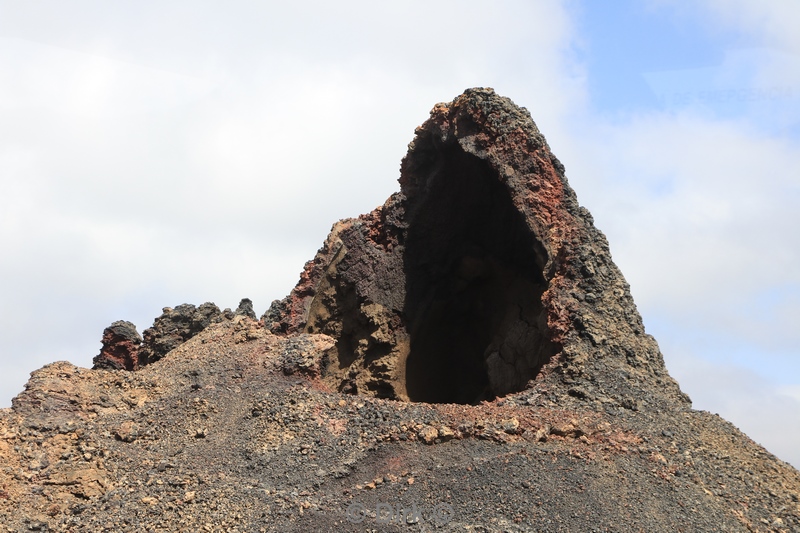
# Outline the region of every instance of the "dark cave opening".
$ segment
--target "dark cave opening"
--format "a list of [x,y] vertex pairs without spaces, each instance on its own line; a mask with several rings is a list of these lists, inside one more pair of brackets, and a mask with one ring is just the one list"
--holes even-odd
[[405,321],[410,337],[410,350],[406,364],[406,389],[410,401],[471,404],[522,390],[556,351],[547,337],[546,315],[540,298],[548,285],[542,273],[546,253],[513,203],[509,192],[486,162],[453,146],[442,151],[420,178],[426,188],[422,200],[409,206],[405,262],[406,282]]

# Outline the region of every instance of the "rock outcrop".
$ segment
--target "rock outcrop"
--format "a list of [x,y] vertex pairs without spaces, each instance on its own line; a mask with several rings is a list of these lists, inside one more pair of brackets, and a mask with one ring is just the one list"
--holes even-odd
[[[275,334],[323,333],[337,340],[337,355],[322,372],[339,391],[415,401],[471,403],[524,390],[530,380],[539,379],[583,399],[610,401],[632,407],[651,401],[658,405],[687,401],[667,372],[655,340],[646,334],[626,282],[611,258],[606,238],[594,227],[591,215],[580,206],[565,177],[563,166],[554,156],[527,111],[487,89],[471,89],[449,104],[438,104],[417,133],[401,166],[401,190],[371,214],[338,222],[315,258],[307,264],[298,284],[286,299],[274,303],[262,319]],[[635,376],[636,390],[632,390],[624,374]],[[643,399],[642,383],[653,400]]]
[[253,302],[248,298],[243,298],[240,302],[237,308],[234,312],[235,315],[239,315],[246,316],[253,319],[257,319],[253,306]]
[[233,313],[210,304],[169,307],[140,338],[131,322],[116,322],[103,332],[103,347],[91,371],[61,361],[37,370],[9,409],[0,410],[0,523],[10,531],[482,531],[486,532],[561,531],[800,531],[800,472],[768,453],[719,416],[695,410],[667,372],[655,340],[646,334],[624,278],[612,261],[606,241],[567,183],[563,169],[526,111],[488,89],[470,89],[449,104],[438,104],[416,134],[401,168],[401,190],[371,214],[338,222],[288,298],[275,302],[259,321],[246,298]]
[[207,302],[197,307],[191,304],[182,304],[174,308],[164,307],[160,316],[155,319],[153,326],[144,331],[144,339],[139,334],[135,325],[127,321],[117,321],[104,330],[101,351],[93,360],[93,369],[122,369],[132,371],[159,360],[167,354],[214,323],[231,319],[239,314],[254,319],[256,318],[251,299],[243,298],[234,312],[229,309],[222,311],[213,303]]
[[152,327],[147,329],[143,333],[143,346],[139,354],[140,366],[155,362],[177,347],[202,331],[211,324],[222,320],[222,313],[218,307],[212,303],[207,302],[197,307],[190,304],[183,304],[173,308],[164,308],[161,316],[156,319]]
[[124,321],[116,321],[103,331],[101,352],[93,359],[94,368],[114,370],[121,369],[130,371],[139,369],[138,353],[143,339],[132,322]]

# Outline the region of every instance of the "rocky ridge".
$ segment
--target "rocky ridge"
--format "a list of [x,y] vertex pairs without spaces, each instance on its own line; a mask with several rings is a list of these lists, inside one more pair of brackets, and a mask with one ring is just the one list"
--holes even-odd
[[234,312],[210,304],[169,307],[140,338],[133,324],[118,320],[103,332],[103,346],[92,371],[59,361],[34,372],[24,390],[0,416],[0,523],[14,531],[800,531],[800,474],[715,415],[695,410],[666,370],[656,341],[646,333],[623,276],[614,265],[606,241],[567,183],[563,169],[526,110],[488,89],[470,89],[450,103],[437,105],[417,132],[401,165],[400,191],[372,213],[336,223],[318,254],[306,265],[297,286],[258,320],[248,299]]

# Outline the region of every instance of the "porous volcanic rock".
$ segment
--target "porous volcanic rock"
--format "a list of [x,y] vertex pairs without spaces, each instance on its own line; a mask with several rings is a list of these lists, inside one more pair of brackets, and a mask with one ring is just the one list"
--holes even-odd
[[240,302],[237,308],[234,312],[235,315],[241,315],[246,316],[253,319],[257,319],[253,306],[253,302],[248,298],[243,298]]
[[800,531],[800,473],[759,446],[717,415],[695,410],[666,371],[655,340],[646,334],[623,277],[611,260],[607,243],[566,182],[562,165],[553,156],[527,112],[488,89],[470,89],[449,104],[438,104],[418,131],[401,166],[401,191],[369,215],[338,222],[292,292],[255,321],[251,302],[243,300],[235,312],[212,305],[167,307],[137,348],[133,324],[117,322],[105,331],[103,349],[92,371],[59,361],[36,371],[9,409],[0,409],[0,523],[9,531],[101,531],[362,532],[454,531],[475,532]]
[[191,304],[182,304],[174,308],[164,307],[162,315],[155,320],[154,325],[143,332],[143,346],[139,354],[141,366],[157,361],[184,342],[196,335],[211,324],[223,320],[223,314],[215,304],[207,302],[197,307]]
[[275,334],[324,333],[336,339],[338,354],[322,371],[327,380],[340,391],[414,401],[472,403],[523,390],[531,380],[540,379],[557,391],[585,400],[597,400],[636,408],[643,402],[658,405],[687,403],[687,399],[669,376],[655,340],[645,332],[625,279],[612,261],[607,241],[566,181],[563,165],[555,158],[527,111],[488,89],[470,89],[449,104],[438,104],[417,133],[401,166],[400,191],[370,214],[337,222],[316,257],[306,264],[301,280],[286,299],[274,303],[262,319]]
[[142,339],[134,324],[128,321],[116,321],[103,331],[101,352],[93,360],[93,368],[115,370],[113,369],[135,370],[139,368],[138,354]]
[[229,309],[222,311],[213,303],[207,302],[197,307],[191,304],[183,304],[174,308],[164,307],[161,315],[155,319],[153,326],[144,331],[144,339],[139,334],[135,325],[127,321],[116,321],[103,332],[101,353],[93,359],[93,369],[121,369],[133,371],[158,360],[214,323],[240,315],[256,319],[251,299],[243,298],[234,312]]

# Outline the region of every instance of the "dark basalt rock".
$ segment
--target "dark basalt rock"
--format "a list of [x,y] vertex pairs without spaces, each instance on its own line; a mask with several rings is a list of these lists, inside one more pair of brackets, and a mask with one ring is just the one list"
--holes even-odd
[[240,302],[237,308],[234,312],[235,315],[239,315],[246,316],[252,319],[257,319],[256,314],[254,310],[252,301],[248,298],[243,298]]
[[324,333],[336,339],[338,356],[323,371],[326,380],[341,391],[415,401],[470,403],[523,390],[532,379],[558,385],[557,390],[565,392],[579,375],[592,376],[573,391],[571,398],[611,401],[628,407],[638,405],[642,390],[631,390],[621,371],[640,377],[639,383],[651,383],[652,402],[681,404],[688,401],[667,373],[655,340],[646,334],[624,278],[613,263],[605,236],[594,227],[591,215],[580,206],[565,177],[563,165],[555,158],[527,111],[489,89],[470,89],[451,103],[437,105],[417,133],[401,166],[400,191],[372,213],[336,223],[319,253],[306,266],[297,286],[285,300],[275,302],[262,318],[275,334]]
[[143,366],[161,359],[166,354],[202,331],[211,324],[223,320],[223,314],[215,304],[207,302],[197,307],[190,304],[183,304],[173,308],[164,308],[161,316],[156,319],[152,327],[147,329],[143,333],[143,345],[139,355],[139,365]]

